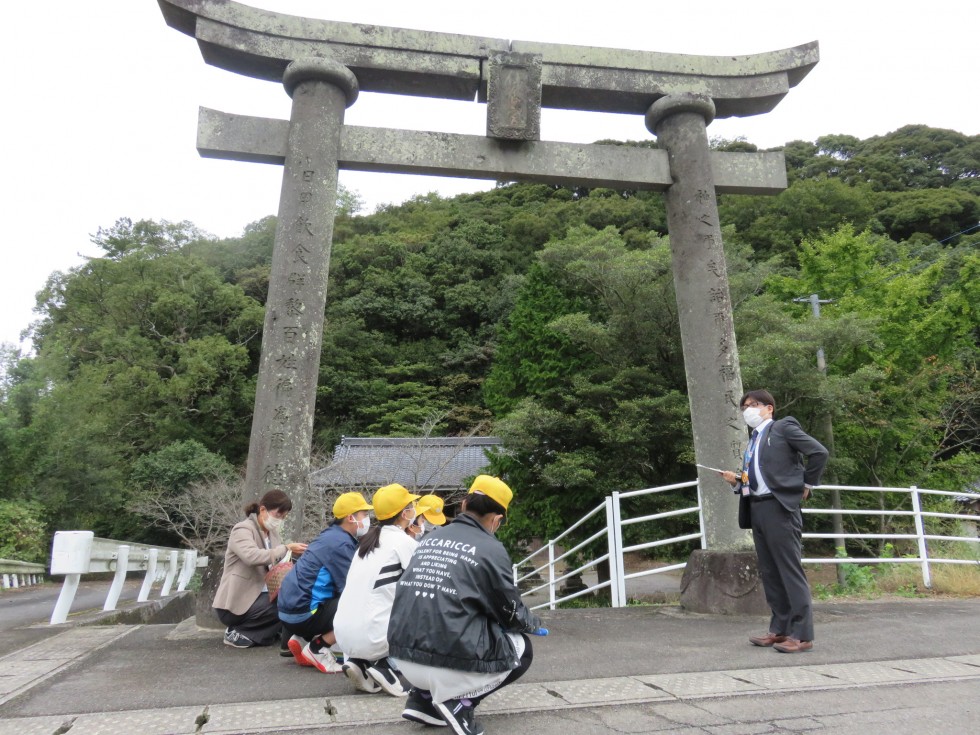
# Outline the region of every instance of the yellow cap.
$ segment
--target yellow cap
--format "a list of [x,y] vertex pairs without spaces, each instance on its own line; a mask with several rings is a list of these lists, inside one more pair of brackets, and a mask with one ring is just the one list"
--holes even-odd
[[468,493],[479,493],[487,496],[500,504],[506,511],[513,497],[513,493],[509,486],[497,477],[486,475],[479,475],[475,479],[470,488]]
[[425,517],[424,518],[435,525],[443,526],[447,520],[443,512],[444,505],[444,501],[436,495],[431,494],[420,497],[416,505],[417,512]]
[[356,492],[350,492],[342,494],[338,497],[333,506],[333,513],[336,518],[343,518],[361,510],[371,510],[373,506],[368,503],[360,493]]
[[399,484],[395,483],[383,487],[376,491],[372,499],[376,517],[380,520],[385,520],[393,517],[403,510],[420,496],[408,492],[406,488]]

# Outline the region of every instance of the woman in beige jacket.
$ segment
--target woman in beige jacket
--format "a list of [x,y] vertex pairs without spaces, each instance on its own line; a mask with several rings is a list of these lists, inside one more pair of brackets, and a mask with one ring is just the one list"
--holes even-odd
[[257,503],[253,502],[245,507],[246,519],[233,527],[225,554],[223,572],[213,604],[217,616],[227,627],[224,636],[224,643],[236,649],[270,645],[276,641],[281,628],[276,603],[270,601],[265,581],[265,575],[271,567],[284,559],[289,552],[298,555],[305,551],[307,543],[284,544],[281,539],[282,524],[292,505],[288,496],[280,490],[273,490],[266,493]]

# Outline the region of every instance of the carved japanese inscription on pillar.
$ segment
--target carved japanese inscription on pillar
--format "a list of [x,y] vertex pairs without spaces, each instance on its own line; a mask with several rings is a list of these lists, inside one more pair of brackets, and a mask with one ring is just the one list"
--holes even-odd
[[292,498],[295,519],[301,519],[308,477],[313,421],[337,185],[337,165],[344,112],[357,96],[357,81],[345,67],[326,59],[306,59],[291,63],[282,80],[293,100],[284,164],[283,181],[267,303],[246,480],[249,492],[257,497],[272,488],[282,489]]

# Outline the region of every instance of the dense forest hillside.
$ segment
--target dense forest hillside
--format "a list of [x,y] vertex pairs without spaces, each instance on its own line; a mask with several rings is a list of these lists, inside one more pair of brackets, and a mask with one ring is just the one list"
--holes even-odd
[[[357,213],[357,192],[344,192],[335,232],[315,422],[315,444],[326,452],[344,435],[412,436],[435,423],[435,433],[494,432],[510,450],[493,463],[517,487],[522,500],[506,533],[513,540],[554,530],[610,492],[695,477],[663,200],[657,193],[503,183],[491,191],[446,199],[431,194],[369,214]],[[779,402],[778,415],[793,414],[817,434],[832,420],[836,451],[829,476],[838,483],[962,488],[980,477],[980,247],[980,137],[911,125],[888,135],[862,140],[842,134],[784,146],[791,185],[774,197],[720,196],[744,386],[768,386]],[[0,556],[43,557],[48,541],[38,528],[92,528],[100,535],[140,539],[157,535],[134,510],[140,498],[175,496],[196,480],[234,477],[246,457],[275,219],[269,216],[250,225],[239,239],[213,239],[186,223],[121,220],[100,230],[94,240],[104,254],[66,273],[54,273],[39,295],[32,356],[4,348],[0,401]],[[827,301],[818,321],[799,299],[814,293]],[[756,150],[746,141],[715,141],[720,150]],[[818,347],[825,349],[829,371],[822,377],[813,358]]]

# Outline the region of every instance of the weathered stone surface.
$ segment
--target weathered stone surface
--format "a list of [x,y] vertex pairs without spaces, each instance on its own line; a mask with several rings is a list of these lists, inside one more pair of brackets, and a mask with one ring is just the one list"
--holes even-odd
[[[738,405],[742,388],[728,280],[706,131],[706,121],[712,118],[714,110],[710,100],[700,96],[688,96],[661,99],[648,111],[647,124],[667,149],[674,182],[666,194],[672,265],[690,407],[696,462],[712,467],[737,466],[745,436]],[[737,498],[713,471],[700,470],[703,525],[710,549],[738,550],[750,547],[750,534],[737,528]]]
[[345,108],[357,95],[356,79],[344,66],[325,59],[295,61],[282,79],[293,100],[270,277],[246,477],[246,491],[256,499],[272,488],[287,492],[293,503],[292,519],[302,519],[308,484],[312,431],[337,188],[337,161]]
[[[341,169],[384,172],[395,172],[484,179],[526,181],[613,188],[662,191],[672,184],[666,151],[632,147],[535,141],[516,145],[478,136],[354,126],[344,126],[338,163]],[[203,157],[280,164],[285,160],[289,121],[232,114],[201,107],[199,115],[197,147]],[[787,187],[784,157],[781,152],[738,153],[710,152],[710,160],[717,193],[776,194]]]
[[714,57],[515,41],[293,17],[217,0],[159,0],[165,19],[172,27],[197,38],[205,61],[224,69],[262,79],[278,81],[289,62],[300,57],[330,57],[352,69],[362,90],[470,100],[478,90],[485,100],[487,79],[481,72],[483,62],[498,53],[540,54],[542,60],[542,104],[548,107],[642,114],[651,103],[664,96],[690,92],[713,97],[719,117],[751,115],[771,110],[792,86],[796,85],[819,60],[817,42],[788,49],[752,55]]
[[695,550],[688,560],[681,582],[681,606],[693,612],[718,614],[765,615],[769,613],[758,572],[756,554],[750,551],[735,552],[727,551]]
[[201,588],[195,592],[195,615],[197,626],[204,628],[222,629],[225,627],[216,616],[212,606],[223,571],[224,559],[224,553],[210,555],[207,567],[202,571]]
[[502,53],[492,55],[484,66],[487,79],[487,137],[510,140],[532,141],[540,139],[541,87],[541,57],[535,54]]
[[203,0],[160,0],[165,21],[172,27],[197,39],[206,63],[243,75],[278,83],[291,60],[306,57],[332,58],[348,67],[356,74],[361,90],[465,100],[473,100],[481,79],[481,61],[491,53],[509,51],[509,42],[505,40],[306,18],[257,9],[235,2]]

